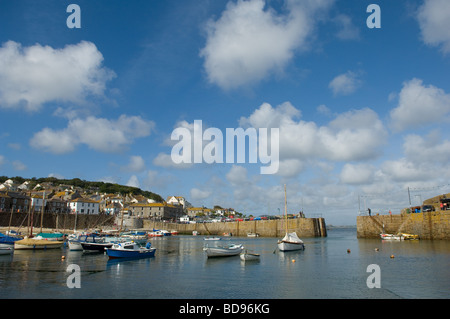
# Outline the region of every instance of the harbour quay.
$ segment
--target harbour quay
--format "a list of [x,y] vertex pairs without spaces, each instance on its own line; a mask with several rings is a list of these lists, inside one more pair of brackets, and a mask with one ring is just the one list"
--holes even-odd
[[[180,234],[192,235],[193,232],[202,235],[216,235],[223,236],[224,234],[234,236],[240,236],[244,237],[251,233],[263,237],[277,237],[284,236],[286,231],[286,220],[280,219],[275,220],[264,220],[242,221],[223,222],[211,223],[202,223],[186,224],[176,223],[158,222],[150,220],[143,220],[143,229],[162,229],[175,230]],[[326,223],[324,217],[318,218],[297,218],[287,219],[287,228],[291,231],[296,231],[299,237],[327,237]]]
[[422,239],[446,240],[450,239],[450,210],[437,210],[439,211],[434,211],[414,213],[407,213],[383,215],[365,216],[357,216],[357,238],[379,238],[381,233],[385,232],[394,234],[401,233],[409,233],[418,235]]

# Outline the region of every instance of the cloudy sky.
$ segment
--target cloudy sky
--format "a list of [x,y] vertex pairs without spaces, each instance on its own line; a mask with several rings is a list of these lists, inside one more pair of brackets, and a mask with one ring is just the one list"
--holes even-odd
[[[450,0],[415,0],[395,1],[377,0],[270,0],[102,1],[0,1],[0,175],[31,177],[51,176],[106,181],[135,186],[166,196],[184,196],[194,205],[233,207],[246,215],[277,214],[284,209],[283,185],[287,184],[288,212],[295,213],[303,209],[307,216],[324,216],[329,224],[354,224],[359,210],[369,207],[376,212],[397,212],[411,201],[413,205],[426,198],[450,191]],[[279,128],[279,171],[272,175],[260,174],[261,163],[175,163],[170,156],[175,142],[170,136],[177,127],[193,132],[195,120],[202,122],[202,129],[216,128],[225,133],[227,128]],[[80,28],[69,28],[67,6],[76,3],[81,10]],[[379,6],[381,28],[369,28],[367,7],[373,3]]]

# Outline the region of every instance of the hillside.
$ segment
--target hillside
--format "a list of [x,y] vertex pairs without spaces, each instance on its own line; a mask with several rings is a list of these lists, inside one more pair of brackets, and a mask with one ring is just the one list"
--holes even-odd
[[11,179],[16,183],[20,185],[27,181],[30,183],[30,189],[34,188],[36,185],[46,183],[52,183],[54,186],[63,185],[79,187],[87,191],[103,193],[117,193],[126,194],[141,195],[154,200],[157,202],[164,202],[163,198],[158,194],[148,191],[141,190],[140,188],[133,187],[105,182],[98,182],[88,181],[82,180],[78,178],[70,179],[59,179],[54,177],[38,178],[35,177],[31,178],[25,178],[17,176],[15,177],[0,176],[0,184],[4,183],[6,180]]

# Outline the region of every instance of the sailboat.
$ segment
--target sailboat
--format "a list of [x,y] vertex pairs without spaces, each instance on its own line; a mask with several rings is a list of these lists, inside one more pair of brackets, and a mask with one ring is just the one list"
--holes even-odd
[[[43,250],[60,248],[64,245],[64,241],[56,240],[48,240],[48,238],[44,239],[45,233],[42,232],[43,218],[45,198],[45,191],[43,197],[43,202],[41,214],[41,231],[38,237],[33,237],[33,215],[34,207],[31,213],[31,226],[30,237],[27,236],[23,239],[14,242],[14,250],[28,250],[43,249]],[[57,236],[56,239],[60,239]]]
[[285,220],[286,234],[282,239],[278,241],[278,249],[281,251],[287,251],[304,250],[305,248],[303,241],[297,236],[296,232],[293,232],[289,233],[288,230],[287,209],[286,187],[286,185],[284,185],[285,195]]

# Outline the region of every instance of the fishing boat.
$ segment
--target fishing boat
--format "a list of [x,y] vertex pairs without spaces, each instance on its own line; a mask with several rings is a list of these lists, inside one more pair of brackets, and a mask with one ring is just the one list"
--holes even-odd
[[81,242],[81,245],[83,249],[83,251],[88,252],[103,252],[106,250],[104,249],[110,248],[115,244],[111,242]]
[[205,251],[208,258],[215,257],[221,257],[234,256],[238,255],[243,251],[244,247],[242,244],[232,244],[227,246],[209,247],[204,247],[204,251]]
[[151,243],[149,241],[145,247],[140,246],[136,243],[132,241],[131,242],[119,243],[114,244],[111,248],[106,248],[106,253],[110,259],[119,258],[144,258],[153,257],[155,254],[156,248],[151,247]]
[[293,232],[289,233],[288,230],[287,208],[286,186],[287,185],[284,185],[285,197],[285,220],[286,234],[282,239],[278,241],[278,249],[281,251],[289,251],[304,250],[305,248],[303,241],[297,236],[296,232]]
[[16,241],[14,244],[14,249],[17,250],[30,250],[43,249],[41,250],[54,249],[60,248],[64,245],[64,241],[49,240],[36,238],[31,238],[25,237],[24,239]]
[[260,259],[260,254],[252,253],[251,253],[246,250],[244,251],[246,252],[241,252],[240,255],[240,259],[243,261],[259,261]]
[[90,243],[97,242],[105,242],[104,238],[101,237],[96,234],[79,234],[77,237],[69,239],[68,242],[69,250],[72,251],[82,251],[83,249],[81,243],[86,242]]

